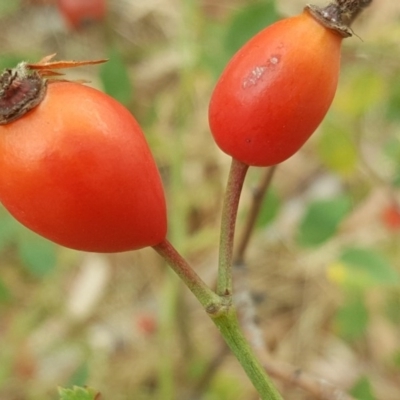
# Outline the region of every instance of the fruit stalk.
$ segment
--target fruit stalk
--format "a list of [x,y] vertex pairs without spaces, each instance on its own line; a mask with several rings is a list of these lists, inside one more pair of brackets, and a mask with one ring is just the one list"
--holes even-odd
[[241,192],[245,177],[248,169],[247,165],[233,158],[231,164],[227,185],[224,198],[221,223],[220,245],[217,293],[221,296],[232,296],[232,274],[231,270],[232,266],[233,249],[235,229],[237,213]]
[[219,296],[208,287],[191,267],[188,263],[168,241],[166,239],[161,243],[153,247],[156,252],[160,254],[197,298],[219,330],[225,341],[235,356],[242,366],[245,372],[258,392],[262,400],[281,400],[281,397],[273,385],[261,364],[258,360],[246,339],[240,329],[237,318],[235,308],[232,303],[232,296]]
[[169,241],[166,239],[159,244],[152,247],[169,265],[195,296],[206,310],[213,310],[218,307],[221,302],[221,300],[218,295],[213,292],[208,286],[199,276]]

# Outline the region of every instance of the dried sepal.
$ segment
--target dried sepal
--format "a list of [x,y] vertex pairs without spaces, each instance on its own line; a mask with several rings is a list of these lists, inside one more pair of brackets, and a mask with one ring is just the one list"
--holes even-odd
[[4,70],[0,77],[0,125],[9,123],[17,119],[39,104],[45,96],[47,85],[47,81],[42,78],[37,72],[28,70],[25,63],[19,63],[16,68]]
[[372,0],[336,0],[324,7],[307,4],[305,8],[316,20],[329,29],[331,29],[337,32],[342,36],[346,38],[352,36],[353,33],[350,27],[352,23],[362,10],[369,6],[372,2]]
[[109,61],[106,59],[93,60],[79,61],[73,61],[75,60],[67,61],[50,61],[53,56],[46,57],[37,63],[31,64],[26,64],[28,68],[32,70],[42,71],[57,69],[64,69],[92,65],[100,64]]
[[[49,82],[60,81],[66,81],[66,79],[57,78],[65,74],[54,70],[99,64],[106,62],[106,59],[81,61],[51,61],[56,54],[52,54],[43,58],[37,63],[30,63],[22,62],[12,69],[5,69],[0,76],[0,126],[16,120],[38,105],[43,99],[46,93],[46,89]],[[86,81],[80,79],[79,83],[85,83]]]

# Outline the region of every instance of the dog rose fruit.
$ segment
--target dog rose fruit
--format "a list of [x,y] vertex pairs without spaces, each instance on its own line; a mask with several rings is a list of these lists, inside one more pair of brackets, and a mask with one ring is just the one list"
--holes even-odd
[[261,31],[241,48],[230,61],[223,72],[213,92],[209,107],[209,124],[215,141],[223,151],[243,163],[254,166],[271,166],[282,162],[298,151],[319,125],[326,114],[334,97],[338,82],[342,38],[352,35],[344,20],[350,15],[348,2],[342,0],[323,9],[309,5],[300,15],[279,21]]
[[42,63],[29,65],[22,63],[15,69],[4,71],[0,78],[0,201],[16,219],[35,232],[61,245],[80,250],[99,252],[116,252],[136,249],[158,244],[165,238],[167,226],[165,198],[159,173],[147,143],[140,127],[132,115],[114,99],[97,90],[78,83],[59,81],[49,83],[42,77],[58,74],[47,67],[55,64],[55,68],[69,66],[70,62],[48,63],[48,58]]

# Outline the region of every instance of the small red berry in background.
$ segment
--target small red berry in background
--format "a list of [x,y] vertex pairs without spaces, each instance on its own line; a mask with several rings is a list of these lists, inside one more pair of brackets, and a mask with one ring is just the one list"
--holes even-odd
[[66,21],[72,28],[77,29],[81,27],[88,22],[95,21],[100,21],[105,18],[107,9],[106,4],[106,0],[57,0],[57,4],[60,12]]
[[57,75],[51,68],[62,68],[97,62],[50,62],[48,57],[37,64],[20,63],[14,70],[5,70],[0,78],[0,201],[11,214],[24,225],[44,237],[64,246],[79,250],[98,252],[117,252],[137,249],[158,244],[165,239],[167,227],[166,206],[162,184],[158,170],[141,128],[129,111],[111,97],[97,90],[82,84],[65,81],[47,81],[43,76]]
[[298,151],[319,125],[329,109],[336,91],[340,67],[340,53],[343,36],[350,36],[346,30],[344,35],[334,29],[329,29],[314,18],[309,10],[305,10],[301,15],[279,21],[263,30],[246,43],[234,56],[224,70],[213,92],[209,107],[209,122],[212,134],[217,144],[224,152],[245,164],[255,166],[269,166],[281,163]]
[[149,313],[143,313],[136,316],[136,325],[138,330],[141,334],[145,336],[149,336],[153,334],[157,331],[158,325],[157,321],[154,315],[153,315]]
[[400,229],[400,208],[397,204],[393,203],[393,204],[388,205],[383,211],[381,215],[382,220],[387,229],[391,231],[399,231]]

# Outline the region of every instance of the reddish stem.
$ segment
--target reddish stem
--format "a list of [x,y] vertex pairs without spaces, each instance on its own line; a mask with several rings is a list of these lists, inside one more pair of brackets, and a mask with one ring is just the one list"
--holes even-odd
[[189,264],[179,253],[169,241],[165,239],[162,243],[152,247],[169,265],[196,297],[208,313],[213,313],[221,302],[221,300],[198,275]]
[[232,159],[223,205],[221,225],[220,247],[217,292],[220,296],[230,296],[232,293],[232,267],[233,249],[235,229],[237,213],[240,197],[245,177],[249,166],[235,159]]

